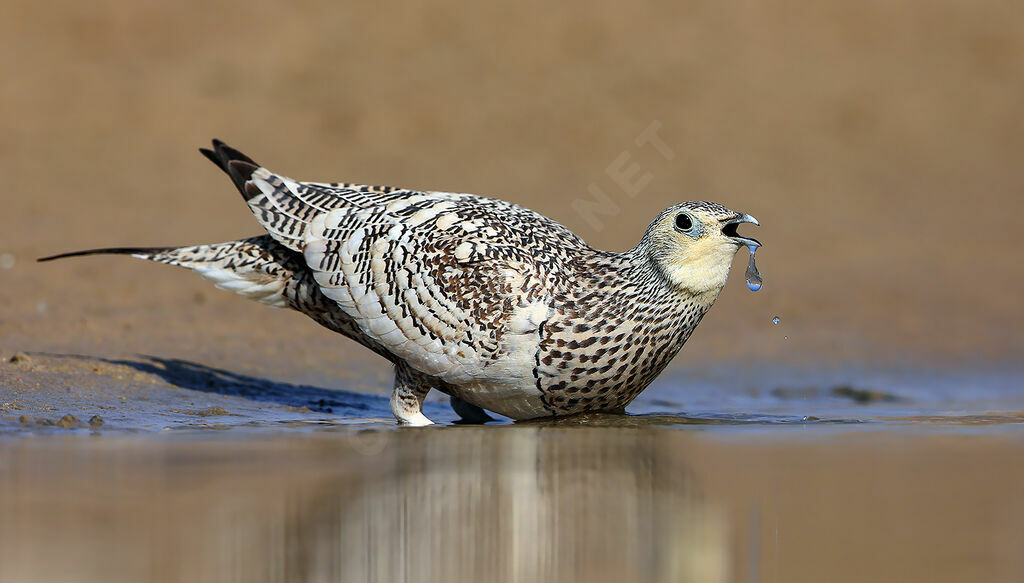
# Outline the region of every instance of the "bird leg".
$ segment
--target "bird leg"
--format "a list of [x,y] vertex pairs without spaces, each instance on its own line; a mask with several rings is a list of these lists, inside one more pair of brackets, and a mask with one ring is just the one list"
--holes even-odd
[[424,383],[422,377],[405,364],[401,363],[396,366],[395,384],[390,402],[391,411],[400,425],[419,426],[430,425],[434,423],[422,413],[423,400],[431,388],[428,383]]
[[455,412],[460,418],[459,423],[472,424],[483,424],[489,421],[496,420],[488,414],[485,410],[480,407],[467,402],[456,396],[450,396],[450,405]]

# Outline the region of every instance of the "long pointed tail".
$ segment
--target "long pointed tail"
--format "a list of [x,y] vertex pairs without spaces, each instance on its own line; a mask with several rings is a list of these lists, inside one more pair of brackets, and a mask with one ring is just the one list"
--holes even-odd
[[268,236],[261,236],[242,240],[216,244],[181,247],[147,248],[113,248],[88,250],[66,253],[37,259],[41,262],[64,258],[100,254],[120,254],[191,269],[220,288],[262,303],[278,307],[288,307],[287,288],[298,270],[302,268],[300,255],[278,243]]
[[138,247],[136,248],[108,248],[84,250],[64,253],[37,259],[37,262],[46,262],[58,259],[99,254],[125,254],[140,258],[148,259],[153,255],[174,250],[174,247],[156,247],[146,248]]

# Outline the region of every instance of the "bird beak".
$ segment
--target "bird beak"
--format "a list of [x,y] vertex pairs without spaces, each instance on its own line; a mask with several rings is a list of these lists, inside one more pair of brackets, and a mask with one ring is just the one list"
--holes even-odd
[[722,233],[740,246],[747,246],[752,248],[760,247],[761,243],[756,239],[740,236],[737,231],[738,225],[744,223],[750,223],[759,226],[760,224],[753,216],[743,213],[737,213],[737,216],[724,222]]

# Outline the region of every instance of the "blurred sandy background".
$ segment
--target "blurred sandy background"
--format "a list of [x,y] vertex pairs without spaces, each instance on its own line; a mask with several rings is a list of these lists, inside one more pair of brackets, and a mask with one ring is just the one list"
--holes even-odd
[[[567,224],[595,246],[620,250],[633,246],[654,214],[680,200],[710,199],[757,216],[764,226],[743,230],[766,243],[758,256],[766,287],[751,295],[741,281],[746,252],[739,253],[730,285],[676,364],[700,361],[935,363],[1010,361],[1022,352],[1024,270],[1016,244],[1024,226],[1024,3],[1006,1],[702,2],[475,3],[201,2],[32,2],[8,0],[0,27],[0,175],[0,255],[0,354],[23,350],[111,355],[149,353],[299,379],[311,370],[336,371],[340,359],[365,352],[297,316],[235,298],[180,270],[114,257],[36,265],[35,257],[79,248],[216,242],[261,233],[227,179],[195,151],[214,137],[224,139],[280,173],[302,179],[340,180],[488,194],[527,205]],[[621,210],[598,230],[570,207],[594,185],[608,193]],[[605,171],[624,152],[653,180],[635,200],[624,196]],[[656,121],[675,159],[634,143],[637,136]]]

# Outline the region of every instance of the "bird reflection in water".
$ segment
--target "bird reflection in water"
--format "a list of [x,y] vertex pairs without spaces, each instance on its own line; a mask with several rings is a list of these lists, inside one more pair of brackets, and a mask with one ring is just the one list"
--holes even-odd
[[[718,511],[707,500],[678,447],[658,446],[669,442],[662,431],[636,428],[574,427],[538,423],[500,427],[455,427],[447,429],[321,432],[283,438],[173,439],[90,449],[88,442],[65,442],[67,463],[36,469],[32,449],[15,452],[11,459],[26,479],[4,484],[1,575],[21,580],[51,580],[72,575],[77,581],[217,581],[437,581],[722,581],[727,579],[727,531]],[[120,560],[111,560],[110,548],[117,548]]]

